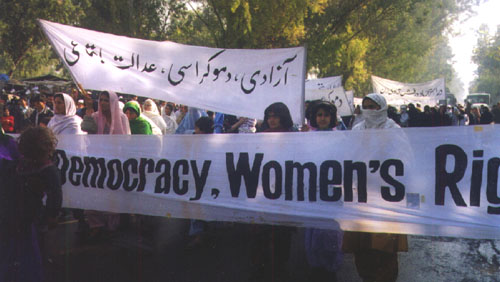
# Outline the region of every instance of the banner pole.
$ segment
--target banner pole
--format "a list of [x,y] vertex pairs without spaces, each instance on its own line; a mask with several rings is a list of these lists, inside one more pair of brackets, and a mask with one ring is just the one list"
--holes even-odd
[[305,123],[305,107],[304,109],[305,101],[305,83],[307,76],[307,43],[303,46],[304,50],[303,70],[303,72],[304,76],[302,80],[301,87],[301,94],[300,119],[303,126]]
[[[344,96],[347,102],[348,100],[349,102],[349,100],[346,93],[345,89],[343,89]],[[354,114],[353,110],[351,106],[349,106],[350,112],[351,112],[351,116],[355,115]],[[352,106],[354,106],[354,99],[353,102]],[[353,94],[353,100],[354,98],[354,92]]]

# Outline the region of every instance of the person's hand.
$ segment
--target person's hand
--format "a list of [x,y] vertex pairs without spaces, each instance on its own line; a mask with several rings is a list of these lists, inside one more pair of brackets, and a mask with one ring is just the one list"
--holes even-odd
[[301,128],[301,132],[306,132],[310,130],[310,128],[307,124],[303,124]]

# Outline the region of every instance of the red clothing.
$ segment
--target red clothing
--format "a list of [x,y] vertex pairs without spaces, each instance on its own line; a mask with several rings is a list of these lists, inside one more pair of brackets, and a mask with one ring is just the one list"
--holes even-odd
[[3,130],[7,133],[13,133],[14,131],[14,117],[12,116],[4,116],[0,118],[0,120]]

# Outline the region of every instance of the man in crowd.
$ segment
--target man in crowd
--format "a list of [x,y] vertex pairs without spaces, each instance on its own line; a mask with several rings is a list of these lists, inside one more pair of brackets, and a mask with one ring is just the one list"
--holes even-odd
[[48,118],[50,118],[54,115],[53,111],[49,109],[46,105],[46,98],[42,96],[36,96],[31,99],[31,101],[34,105],[35,111],[31,114],[30,118],[31,124],[37,126],[41,123]]

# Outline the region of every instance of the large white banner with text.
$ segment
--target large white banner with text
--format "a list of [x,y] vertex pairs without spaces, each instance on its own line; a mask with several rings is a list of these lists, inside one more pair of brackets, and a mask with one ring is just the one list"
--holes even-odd
[[283,102],[289,107],[294,123],[302,123],[303,111],[303,100],[305,73],[305,48],[301,47],[294,48],[261,50],[212,48],[184,45],[171,42],[158,42],[125,37],[40,20],[40,25],[54,48],[77,82],[81,83],[86,89],[109,90],[153,98],[240,116],[263,119],[265,108],[274,102]]
[[441,100],[445,100],[445,82],[443,78],[423,83],[404,83],[381,78],[376,76],[372,76],[372,81],[373,91],[384,96],[390,105],[401,105],[410,103],[434,106]]
[[500,238],[500,197],[498,191],[498,177],[500,165],[500,127],[493,125],[486,126],[395,129],[383,130],[249,134],[145,136],[59,135],[57,163],[62,172],[64,206],[123,213],[131,213],[182,218],[307,226],[358,231],[400,233],[475,238]]

